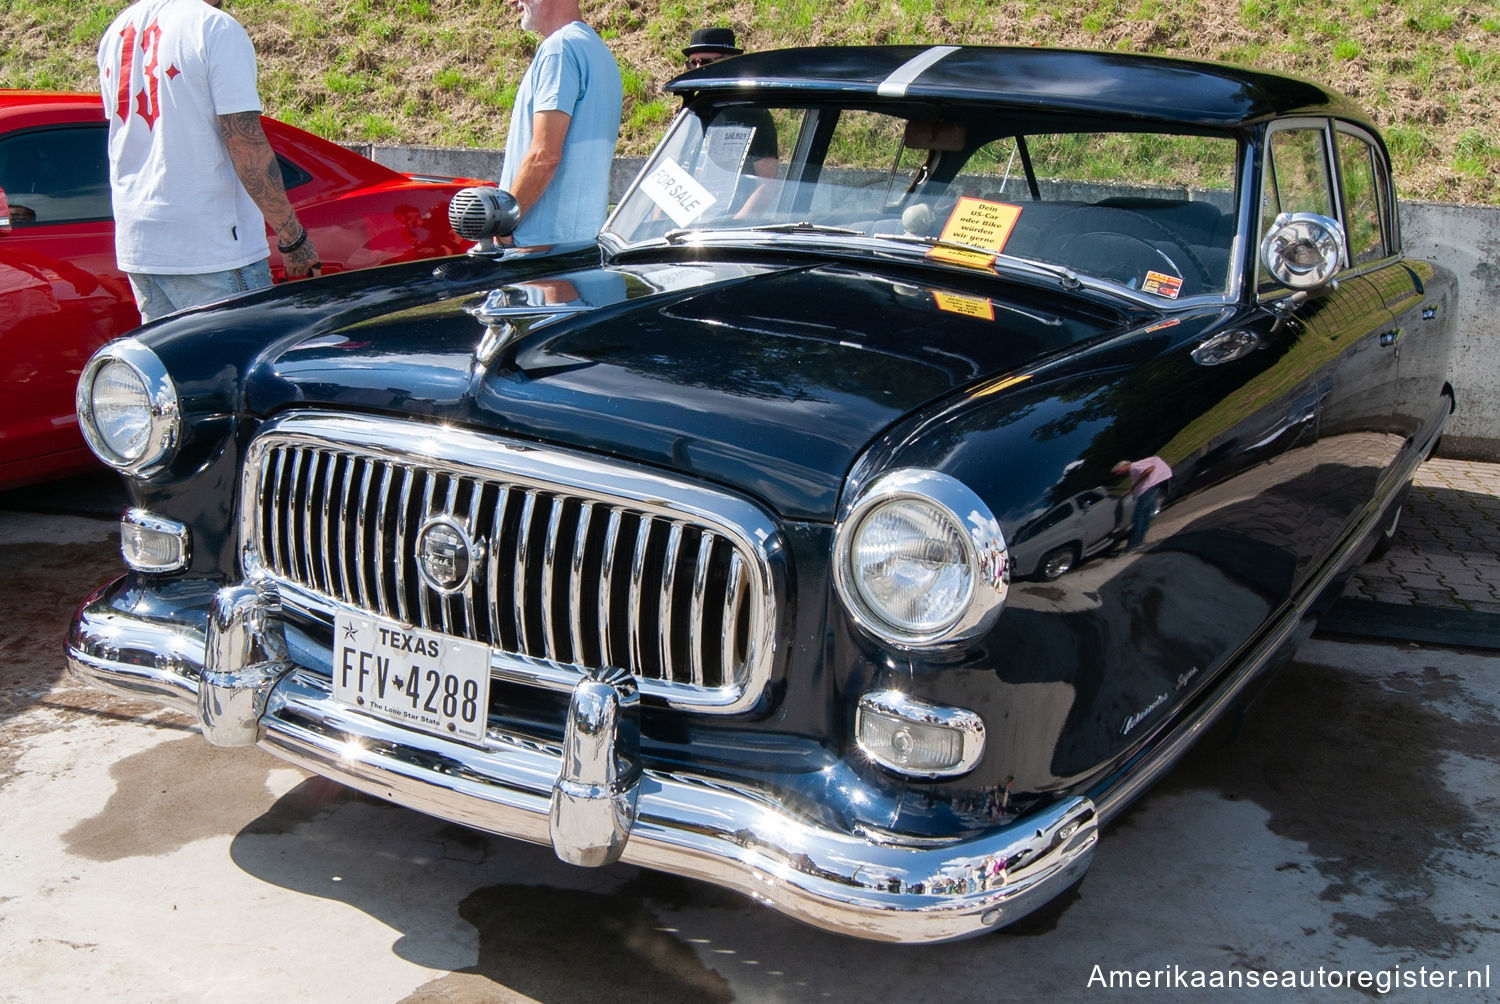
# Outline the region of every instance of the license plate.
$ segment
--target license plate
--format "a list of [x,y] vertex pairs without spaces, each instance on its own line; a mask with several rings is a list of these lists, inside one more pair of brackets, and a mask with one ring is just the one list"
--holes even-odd
[[340,703],[400,726],[481,745],[486,730],[489,682],[489,648],[483,644],[372,617],[342,613],[336,614],[333,667],[333,698]]

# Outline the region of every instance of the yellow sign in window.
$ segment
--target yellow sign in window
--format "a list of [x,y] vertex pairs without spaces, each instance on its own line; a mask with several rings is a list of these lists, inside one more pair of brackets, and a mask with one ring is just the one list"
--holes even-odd
[[988,268],[1003,249],[1021,213],[1021,206],[988,201],[969,197],[959,199],[948,219],[940,236],[941,241],[968,245],[976,248],[993,249],[993,254],[939,246],[928,252],[928,257],[957,264],[980,268]]

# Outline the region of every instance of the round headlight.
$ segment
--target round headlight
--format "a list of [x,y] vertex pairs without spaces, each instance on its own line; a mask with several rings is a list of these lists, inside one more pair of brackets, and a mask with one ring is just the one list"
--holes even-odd
[[91,449],[108,465],[133,473],[148,473],[164,464],[178,439],[179,419],[176,391],[158,357],[135,339],[122,339],[102,347],[86,365],[79,382],[76,402],[80,426]]
[[124,463],[139,460],[146,447],[151,421],[151,403],[144,382],[136,371],[120,361],[112,360],[105,363],[94,377],[90,391],[90,400],[95,429],[104,448]]
[[903,470],[884,475],[859,497],[835,532],[835,582],[854,618],[876,635],[900,645],[927,645],[970,638],[992,622],[1006,594],[1008,554],[997,523],[974,493],[952,477],[929,471]]
[[974,571],[964,536],[949,514],[928,501],[912,498],[900,498],[872,507],[853,528],[849,554],[850,577],[863,606],[903,633],[914,636],[931,634],[948,626],[962,613],[972,596]]

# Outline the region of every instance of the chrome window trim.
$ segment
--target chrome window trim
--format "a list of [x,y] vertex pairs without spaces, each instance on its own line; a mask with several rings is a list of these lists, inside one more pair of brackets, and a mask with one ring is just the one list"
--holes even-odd
[[[517,442],[456,427],[371,416],[354,416],[317,411],[287,415],[266,425],[247,448],[240,497],[259,501],[241,506],[238,528],[242,569],[247,579],[265,578],[276,583],[285,605],[330,625],[338,609],[360,609],[324,592],[276,576],[258,549],[261,486],[277,474],[266,470],[273,447],[289,446],[303,450],[342,448],[394,464],[431,463],[447,473],[480,479],[501,477],[535,506],[538,492],[560,492],[585,503],[611,503],[677,526],[696,526],[721,536],[743,558],[738,595],[746,595],[748,638],[743,639],[745,674],[740,684],[706,687],[664,679],[639,678],[642,695],[681,709],[724,714],[745,712],[761,701],[773,675],[789,555],[781,532],[769,514],[749,500],[660,472],[605,462],[588,455]],[[571,690],[583,673],[579,666],[550,659],[557,640],[569,636],[573,625],[544,624],[549,659],[491,648],[492,678],[555,690]],[[631,603],[639,604],[638,584],[632,579]],[[630,653],[608,652],[616,665]],[[403,562],[390,562],[399,576]]]

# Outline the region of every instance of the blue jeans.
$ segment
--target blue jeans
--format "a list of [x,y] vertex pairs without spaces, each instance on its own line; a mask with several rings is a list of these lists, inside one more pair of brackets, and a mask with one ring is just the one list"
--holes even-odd
[[1126,550],[1134,549],[1143,543],[1146,533],[1155,515],[1163,484],[1159,483],[1142,491],[1136,500],[1132,518],[1131,530]]
[[143,324],[175,311],[213,302],[272,284],[267,258],[243,267],[219,272],[181,275],[127,273]]

